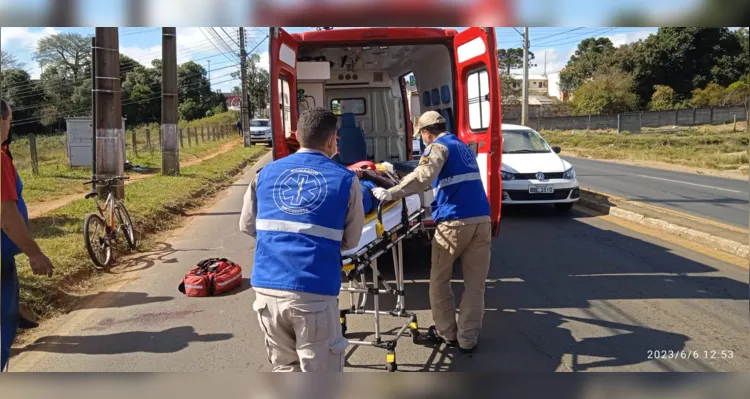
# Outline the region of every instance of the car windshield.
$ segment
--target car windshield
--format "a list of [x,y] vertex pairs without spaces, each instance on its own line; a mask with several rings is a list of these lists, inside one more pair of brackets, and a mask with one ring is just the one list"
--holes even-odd
[[270,121],[257,120],[253,120],[250,122],[250,126],[253,127],[269,127],[270,125]]
[[546,153],[552,151],[547,144],[538,133],[532,130],[502,130],[503,142],[503,153],[506,154],[531,153]]

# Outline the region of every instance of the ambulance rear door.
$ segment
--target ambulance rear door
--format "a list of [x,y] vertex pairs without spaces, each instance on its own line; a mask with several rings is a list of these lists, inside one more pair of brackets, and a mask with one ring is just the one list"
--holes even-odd
[[496,38],[493,28],[472,27],[454,36],[455,92],[456,126],[455,130],[460,139],[472,148],[479,166],[479,171],[490,202],[493,237],[498,235],[501,210],[502,190],[502,180],[500,175],[502,150],[500,81],[498,72]]
[[297,84],[296,80],[297,74],[297,55],[300,43],[282,28],[272,27],[270,31],[269,42],[270,66],[270,108],[272,127],[273,160],[283,158],[291,153],[287,141],[292,132],[296,131],[298,115],[298,107],[296,90]]

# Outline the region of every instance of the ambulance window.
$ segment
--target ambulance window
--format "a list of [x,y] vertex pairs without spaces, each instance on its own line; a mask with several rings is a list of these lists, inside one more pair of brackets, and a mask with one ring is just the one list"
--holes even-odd
[[485,67],[469,74],[467,78],[469,122],[471,131],[481,131],[486,130],[489,126],[490,119],[489,76]]
[[291,134],[291,113],[290,90],[289,83],[285,77],[281,76],[278,81],[280,97],[280,102],[279,106],[281,110],[282,122],[282,127],[286,138],[289,138]]
[[356,115],[366,115],[366,103],[364,98],[341,98],[331,100],[330,108],[333,113],[337,115],[341,115],[345,113],[353,113]]

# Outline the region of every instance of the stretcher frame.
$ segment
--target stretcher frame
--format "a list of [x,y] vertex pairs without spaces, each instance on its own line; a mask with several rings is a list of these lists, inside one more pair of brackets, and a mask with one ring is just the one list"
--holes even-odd
[[[352,254],[343,256],[342,262],[348,283],[342,284],[340,291],[349,293],[349,308],[340,309],[340,319],[343,335],[347,332],[347,316],[351,314],[369,314],[374,316],[375,337],[374,341],[349,340],[350,345],[363,345],[386,349],[386,371],[391,372],[397,371],[396,352],[397,343],[408,328],[413,342],[416,343],[419,337],[417,315],[406,310],[403,261],[403,240],[421,233],[426,233],[424,221],[425,209],[421,205],[416,212],[409,214],[406,198],[402,198],[401,223],[386,231],[383,224],[383,215],[384,207],[382,202],[377,206],[376,239]],[[395,288],[382,279],[378,267],[378,258],[392,250],[395,280]],[[407,319],[391,340],[383,339],[380,323],[381,316],[389,316]],[[397,299],[395,308],[391,311],[380,310],[380,295],[394,295]],[[373,310],[366,310],[369,295],[373,296]],[[372,273],[372,281],[368,283],[366,273],[368,268]],[[360,303],[356,304],[353,294],[361,294]],[[385,207],[385,211],[395,206],[396,201]]]

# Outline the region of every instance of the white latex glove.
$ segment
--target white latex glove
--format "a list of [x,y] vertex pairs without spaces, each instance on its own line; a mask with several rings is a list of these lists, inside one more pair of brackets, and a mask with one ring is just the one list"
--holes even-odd
[[389,201],[393,198],[392,197],[391,193],[387,190],[383,188],[379,187],[377,187],[372,190],[373,195],[380,201]]

